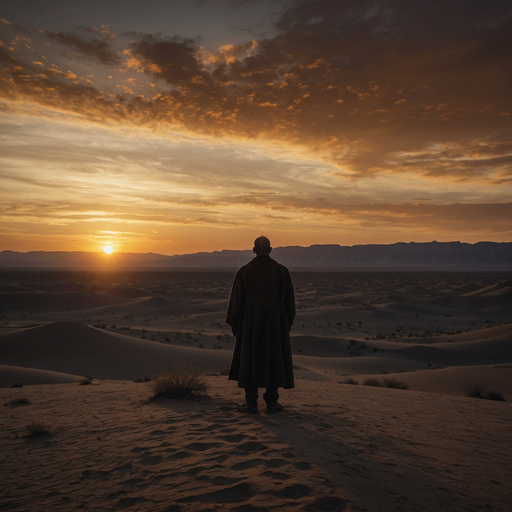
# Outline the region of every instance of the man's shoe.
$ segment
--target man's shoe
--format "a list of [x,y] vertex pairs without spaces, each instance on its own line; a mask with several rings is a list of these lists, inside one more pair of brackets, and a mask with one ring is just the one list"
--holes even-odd
[[275,413],[284,409],[284,407],[278,402],[274,402],[272,403],[267,405],[266,412],[269,413]]
[[256,414],[258,413],[258,408],[256,404],[252,404],[245,402],[246,403],[241,403],[236,406],[238,407],[236,407],[238,411]]

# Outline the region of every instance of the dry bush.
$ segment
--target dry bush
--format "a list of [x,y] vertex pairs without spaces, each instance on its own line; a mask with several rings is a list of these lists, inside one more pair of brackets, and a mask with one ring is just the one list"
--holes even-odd
[[363,383],[363,385],[368,386],[381,387],[381,383],[380,382],[377,378],[367,378]]
[[482,382],[468,382],[464,387],[464,392],[466,396],[476,398],[484,398],[485,392],[485,387]]
[[344,380],[345,385],[346,384],[357,385],[359,384],[358,381],[355,380],[351,378]]
[[88,377],[84,377],[79,381],[79,385],[90,385],[92,383],[92,379]]
[[501,392],[497,392],[497,391],[492,390],[488,392],[487,392],[485,396],[485,398],[489,400],[500,401],[505,401],[505,399],[502,394]]
[[178,362],[168,371],[154,377],[148,385],[149,385],[153,393],[153,399],[164,395],[168,398],[182,398],[205,393],[207,389],[207,385],[203,370],[199,366]]
[[37,422],[33,422],[25,426],[25,433],[26,437],[38,437],[50,434],[48,428],[45,424]]
[[24,386],[24,384],[25,383],[17,381],[19,382],[13,382],[10,387],[13,388],[20,388]]
[[408,387],[406,383],[402,381],[398,381],[396,378],[392,377],[388,378],[384,378],[383,381],[384,387],[398,389],[408,389]]
[[4,406],[15,405],[26,405],[31,403],[29,399],[26,397],[18,397],[4,403]]

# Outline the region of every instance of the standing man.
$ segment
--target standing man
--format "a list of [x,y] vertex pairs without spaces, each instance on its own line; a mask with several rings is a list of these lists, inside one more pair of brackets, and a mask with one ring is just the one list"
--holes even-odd
[[263,235],[254,241],[253,253],[257,256],[238,270],[231,291],[226,321],[231,327],[236,340],[228,380],[238,380],[238,386],[245,389],[246,402],[238,405],[237,409],[244,412],[257,413],[258,388],[267,388],[263,397],[267,406],[266,413],[274,413],[284,408],[278,401],[278,386],[287,389],[294,387],[293,367],[289,332],[295,316],[295,304],[293,287],[288,269],[270,258],[271,246],[269,239]]

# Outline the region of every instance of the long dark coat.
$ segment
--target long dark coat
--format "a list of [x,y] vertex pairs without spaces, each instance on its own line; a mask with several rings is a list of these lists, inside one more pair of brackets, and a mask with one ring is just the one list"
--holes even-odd
[[236,339],[229,375],[229,380],[237,380],[239,388],[275,387],[294,388],[293,368],[289,332],[295,316],[295,303],[293,287],[288,269],[268,256],[257,256],[248,264],[240,268],[235,277],[228,306],[226,322],[231,326]]

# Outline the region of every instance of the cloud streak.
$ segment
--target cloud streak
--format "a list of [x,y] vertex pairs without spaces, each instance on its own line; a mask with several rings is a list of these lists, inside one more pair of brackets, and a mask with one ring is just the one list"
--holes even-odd
[[[199,225],[233,223],[232,214],[243,223],[258,218],[262,224],[288,219],[295,229],[306,217],[310,231],[324,218],[332,231],[340,225],[351,231],[362,227],[375,236],[379,228],[394,230],[395,241],[409,229],[419,230],[424,240],[438,231],[454,238],[482,236],[508,238],[512,232],[508,221],[512,188],[512,67],[512,8],[509,2],[497,0],[485,6],[477,0],[424,2],[360,0],[309,0],[286,3],[275,21],[273,34],[235,43],[227,41],[214,52],[205,50],[199,37],[133,32],[114,34],[107,25],[28,33],[9,21],[0,24],[0,96],[3,108],[14,115],[21,105],[32,118],[68,115],[69,125],[91,122],[113,130],[149,130],[155,149],[152,155],[143,143],[130,151],[112,139],[110,147],[95,147],[91,154],[64,144],[60,152],[48,152],[33,142],[27,131],[20,131],[19,140],[28,141],[22,158],[16,146],[4,156],[3,182],[10,188],[13,205],[26,203],[10,184],[16,181],[26,194],[38,187],[48,189],[48,204],[60,204],[57,195],[87,188],[87,176],[93,175],[109,186],[117,180],[114,204],[105,218],[135,222],[190,223]],[[171,157],[156,140],[166,141],[170,131],[190,140],[197,138],[195,149],[184,143],[179,157]],[[22,171],[39,159],[43,167],[62,169],[44,176]],[[66,217],[65,210],[55,206],[55,215],[70,222],[97,222],[98,218]],[[84,203],[94,205],[88,211],[105,210],[103,201],[94,201],[86,189]],[[122,209],[135,200],[141,213],[140,218]],[[259,144],[268,148],[266,158],[254,148]],[[244,146],[241,157],[230,144]],[[144,186],[135,179],[144,174]]]
[[[495,158],[503,158],[500,143],[509,144],[511,133],[510,125],[512,73],[506,63],[510,61],[512,44],[512,10],[507,2],[495,2],[493,10],[478,9],[478,2],[430,2],[419,6],[403,1],[384,4],[370,1],[342,3],[317,0],[295,3],[278,20],[276,37],[239,45],[226,45],[215,55],[206,55],[194,39],[135,33],[127,34],[134,39],[124,48],[114,49],[113,36],[108,30],[85,32],[89,40],[67,32],[46,32],[48,37],[104,64],[116,67],[122,53],[125,57],[124,69],[135,73],[134,80],[145,74],[162,83],[154,94],[134,94],[106,94],[102,89],[70,83],[53,72],[38,73],[26,63],[20,71],[10,54],[4,50],[3,60],[9,64],[2,90],[5,96],[24,94],[46,106],[57,106],[97,118],[100,110],[104,119],[142,124],[162,123],[211,136],[241,136],[249,138],[264,138],[301,146],[358,175],[377,173],[391,169],[389,155],[397,152],[426,150],[431,144],[460,145],[462,151],[487,141],[490,135]],[[450,167],[436,165],[439,156],[434,154],[431,160],[425,158],[425,174],[450,176]],[[468,167],[478,167],[484,175],[488,166],[475,159]]]
[[86,28],[82,28],[81,32],[86,34],[86,38],[79,35],[66,32],[60,32],[56,33],[51,31],[46,31],[45,35],[49,38],[65,46],[68,46],[75,50],[79,55],[96,59],[102,64],[107,65],[114,65],[119,62],[120,58],[111,42],[115,39],[106,26],[103,26],[101,31]]

